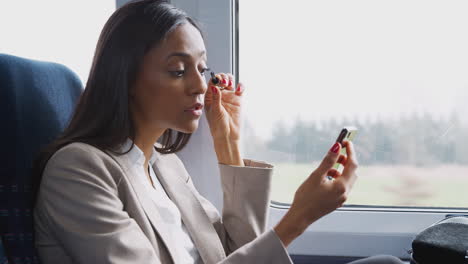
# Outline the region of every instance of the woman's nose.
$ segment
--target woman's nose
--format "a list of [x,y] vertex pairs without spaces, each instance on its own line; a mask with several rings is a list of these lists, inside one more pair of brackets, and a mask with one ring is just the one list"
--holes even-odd
[[207,84],[204,75],[200,73],[198,73],[194,79],[191,86],[191,93],[201,94],[205,94],[207,90]]

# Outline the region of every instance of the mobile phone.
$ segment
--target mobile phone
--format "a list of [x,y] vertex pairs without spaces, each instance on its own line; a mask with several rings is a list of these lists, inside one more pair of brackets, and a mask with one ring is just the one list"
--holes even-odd
[[351,141],[355,138],[356,135],[358,130],[356,127],[352,126],[346,126],[342,128],[342,129],[336,140],[336,142],[340,143],[342,145],[344,140]]
[[[351,126],[347,126],[343,127],[338,136],[336,140],[336,142],[340,143],[341,147],[342,146],[340,154],[346,155],[346,149],[343,145],[343,141],[347,140],[348,141],[352,141],[355,137],[358,131],[357,127]],[[336,162],[332,169],[335,169],[341,173],[342,173],[343,168],[342,164]]]

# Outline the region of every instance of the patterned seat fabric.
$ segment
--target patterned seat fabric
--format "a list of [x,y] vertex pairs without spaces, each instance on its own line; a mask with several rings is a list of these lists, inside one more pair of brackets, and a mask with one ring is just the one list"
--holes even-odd
[[56,63],[36,61],[4,54],[0,54],[0,114],[1,122],[0,137],[3,141],[0,150],[0,157],[2,162],[0,166],[0,236],[3,246],[3,256],[0,248],[0,264],[22,264],[39,263],[34,247],[33,234],[32,194],[31,189],[32,178],[31,171],[32,163],[40,149],[52,141],[64,128],[67,124],[80,94],[83,88],[80,80],[71,70],[64,66]]
[[0,264],[6,264],[8,263],[8,259],[7,261],[6,256],[3,248],[3,244],[1,236],[0,237]]

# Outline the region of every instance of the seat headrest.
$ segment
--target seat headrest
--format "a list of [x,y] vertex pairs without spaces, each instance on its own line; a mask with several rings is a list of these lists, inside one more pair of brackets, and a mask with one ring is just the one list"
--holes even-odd
[[38,263],[33,243],[32,196],[31,187],[32,177],[31,173],[32,163],[40,150],[58,136],[68,123],[78,99],[83,89],[82,83],[75,73],[66,67],[56,63],[37,61],[4,54],[0,54],[0,121],[1,125],[0,134],[0,159],[2,163],[0,171],[0,236],[3,241],[4,250],[10,263]]

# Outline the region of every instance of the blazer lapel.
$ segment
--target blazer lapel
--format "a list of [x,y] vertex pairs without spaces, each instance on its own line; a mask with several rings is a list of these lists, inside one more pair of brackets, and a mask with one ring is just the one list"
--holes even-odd
[[186,170],[178,163],[172,159],[166,158],[162,155],[158,155],[153,167],[159,180],[170,198],[177,206],[181,213],[182,219],[194,242],[204,263],[217,263],[226,257],[222,243],[208,216],[197,198],[195,193],[189,188],[187,183],[183,179],[188,177]]
[[[176,250],[178,245],[173,240],[171,235],[167,229],[162,228],[160,223],[164,222],[162,217],[159,213],[157,208],[149,195],[147,195],[147,191],[141,181],[137,179],[131,169],[132,164],[129,164],[129,160],[123,156],[113,156],[118,160],[122,167],[129,180],[146,214],[150,221],[153,228],[158,234],[162,241],[165,245],[174,263],[180,263],[178,255]],[[155,247],[158,245],[152,245]]]

